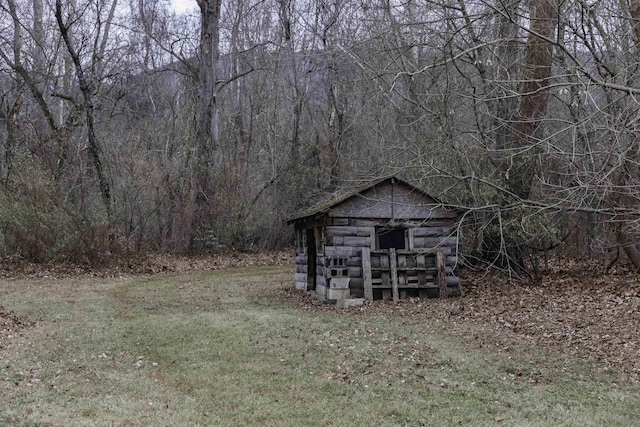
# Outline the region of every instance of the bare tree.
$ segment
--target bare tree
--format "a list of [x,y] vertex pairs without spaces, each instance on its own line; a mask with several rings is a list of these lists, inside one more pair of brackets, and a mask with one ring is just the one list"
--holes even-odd
[[[89,150],[96,173],[103,204],[109,221],[113,221],[113,212],[111,188],[111,184],[104,168],[103,161],[102,147],[96,136],[94,95],[96,82],[94,76],[84,68],[79,52],[76,48],[71,32],[71,20],[63,18],[63,8],[61,0],[56,0],[55,13],[57,23],[68,52],[74,64],[80,90],[83,97],[83,104],[87,129],[87,138]],[[106,48],[111,23],[116,6],[117,0],[114,0],[105,25],[104,32],[96,37],[96,42],[101,38],[99,50],[94,52],[94,72],[101,72],[103,59]]]
[[221,0],[197,0],[200,8],[200,30],[198,100],[196,137],[197,151],[195,168],[196,184],[196,191],[191,246],[195,245],[197,234],[201,233],[211,225],[210,215],[208,210],[213,194],[214,189],[212,180],[215,169],[214,158],[219,142],[219,108],[218,93],[219,77]]

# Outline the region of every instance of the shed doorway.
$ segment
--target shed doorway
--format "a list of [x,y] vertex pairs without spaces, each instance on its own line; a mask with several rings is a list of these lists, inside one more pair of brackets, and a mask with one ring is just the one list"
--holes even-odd
[[307,258],[307,290],[315,290],[316,288],[317,255],[316,242],[315,236],[314,229],[307,229],[306,232]]

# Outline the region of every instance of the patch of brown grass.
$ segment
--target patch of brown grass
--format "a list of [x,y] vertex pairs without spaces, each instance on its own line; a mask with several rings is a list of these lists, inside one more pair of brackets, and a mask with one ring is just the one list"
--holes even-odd
[[250,252],[215,252],[203,254],[136,254],[112,256],[105,258],[104,262],[99,265],[92,265],[59,260],[39,263],[13,256],[0,259],[0,278],[22,279],[41,278],[97,277],[108,278],[127,276],[150,275],[169,273],[187,273],[197,271],[208,271],[229,268],[285,265],[293,263],[293,253],[289,250]]
[[13,312],[0,305],[0,349],[4,349],[9,345],[10,341],[18,336],[25,330],[33,326],[33,323],[23,319]]

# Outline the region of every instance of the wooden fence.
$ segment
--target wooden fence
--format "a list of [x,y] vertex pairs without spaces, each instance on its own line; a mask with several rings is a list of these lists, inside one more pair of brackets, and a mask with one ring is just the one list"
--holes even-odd
[[371,250],[367,248],[362,248],[362,266],[364,286],[364,295],[366,299],[373,300],[374,290],[381,289],[384,297],[390,292],[395,303],[399,300],[401,290],[417,289],[419,296],[436,296],[447,297],[446,264],[446,259],[442,249],[415,250],[397,250],[392,248],[387,250]]

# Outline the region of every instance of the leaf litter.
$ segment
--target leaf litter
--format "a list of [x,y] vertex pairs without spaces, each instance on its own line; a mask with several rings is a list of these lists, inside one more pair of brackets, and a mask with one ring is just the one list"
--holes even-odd
[[[345,311],[350,315],[385,315],[413,323],[427,322],[434,319],[448,325],[447,330],[462,336],[480,347],[497,352],[527,354],[532,349],[549,350],[575,359],[593,361],[603,370],[629,379],[640,380],[640,308],[640,276],[621,264],[605,275],[595,259],[560,260],[545,269],[537,280],[526,282],[516,282],[495,271],[464,271],[461,276],[465,296],[442,299],[424,299],[414,298],[402,299],[396,304],[388,300],[369,302]],[[318,301],[314,296],[286,289],[287,299],[305,310],[336,310],[334,306]],[[515,368],[507,374],[511,377],[534,383],[545,381],[539,369]]]

